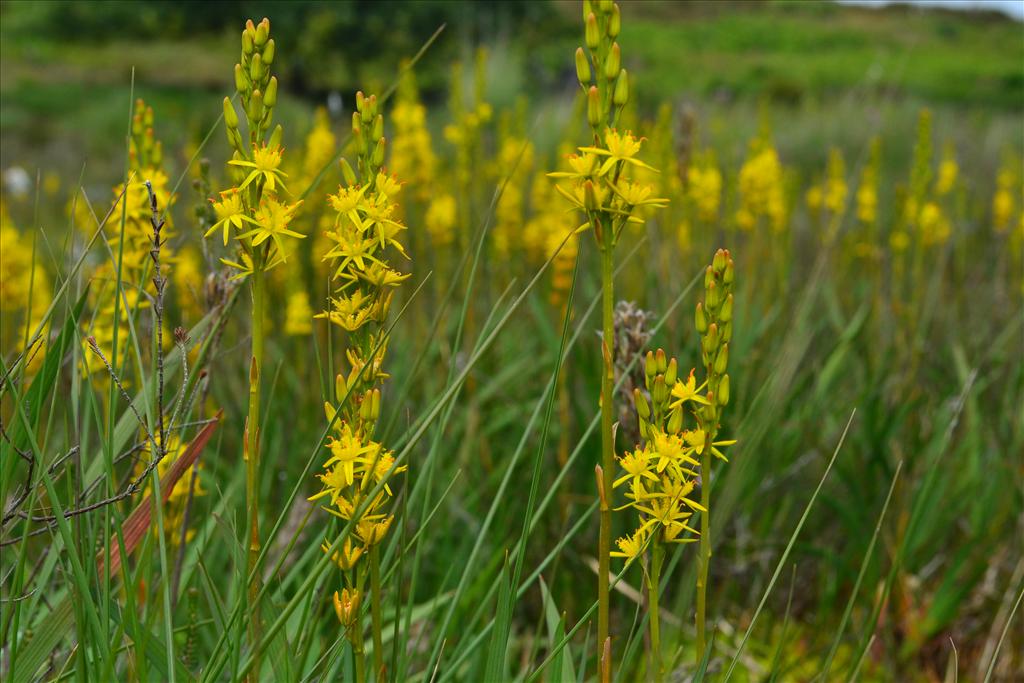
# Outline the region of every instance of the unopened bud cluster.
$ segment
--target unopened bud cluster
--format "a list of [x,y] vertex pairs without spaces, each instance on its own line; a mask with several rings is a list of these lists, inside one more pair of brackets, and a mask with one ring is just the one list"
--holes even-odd
[[[270,36],[270,21],[266,17],[258,24],[248,21],[242,33],[242,43],[241,62],[235,65],[234,77],[237,94],[247,121],[249,144],[244,144],[239,130],[240,120],[230,98],[225,98],[223,104],[227,136],[236,153],[235,159],[248,158],[248,152],[251,146],[262,142],[273,121],[273,111],[277,101],[278,87],[277,77],[271,75],[270,69],[275,57],[275,42]],[[278,125],[269,142],[271,147],[279,147],[281,140],[281,129]]]
[[594,1],[584,0],[583,11],[586,52],[583,47],[578,48],[575,55],[575,62],[577,77],[587,97],[587,117],[596,139],[601,139],[606,128],[615,124],[622,109],[629,99],[628,73],[622,66],[621,48],[616,41],[621,29],[621,16],[618,4],[607,0]]
[[707,393],[708,403],[700,412],[705,429],[712,433],[717,429],[721,415],[722,408],[728,404],[730,397],[730,387],[727,369],[732,331],[734,263],[728,251],[719,249],[716,253],[711,265],[706,268],[704,281],[705,295],[703,303],[698,303],[695,312],[695,326],[701,337],[702,362],[707,371]]

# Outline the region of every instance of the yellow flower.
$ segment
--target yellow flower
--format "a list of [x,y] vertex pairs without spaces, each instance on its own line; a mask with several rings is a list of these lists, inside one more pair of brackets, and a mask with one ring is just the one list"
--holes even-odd
[[347,627],[351,627],[357,621],[359,613],[360,595],[358,589],[342,589],[340,595],[336,590],[333,595],[333,603],[336,614],[341,624]]
[[225,246],[227,245],[231,226],[241,231],[244,222],[256,224],[254,220],[246,214],[239,191],[235,188],[221,193],[221,199],[217,201],[211,200],[217,219],[213,226],[203,236],[208,237],[219,229],[223,228],[223,241]]
[[610,185],[617,195],[630,207],[652,206],[658,208],[665,208],[668,204],[669,200],[665,198],[650,197],[654,187],[626,181],[616,185]]
[[579,148],[581,152],[609,157],[598,170],[597,175],[604,176],[619,162],[627,163],[650,171],[657,172],[654,168],[635,158],[640,149],[643,138],[637,139],[628,131],[621,134],[614,129],[608,129],[605,138],[606,148],[596,147],[583,147]]
[[610,552],[610,557],[620,557],[630,561],[641,555],[646,546],[648,532],[643,527],[630,536],[617,539],[616,543],[619,550]]
[[[336,550],[330,555],[331,559],[338,567],[344,571],[351,570],[362,555],[365,550],[361,547],[352,548],[352,538],[347,536],[340,550]],[[321,548],[324,553],[330,553],[330,545],[326,541],[322,543]]]
[[286,307],[284,330],[286,335],[297,336],[312,334],[311,319],[313,315],[310,305],[307,291],[299,289],[289,294]]
[[255,219],[255,227],[245,233],[238,235],[239,239],[252,239],[252,246],[258,246],[268,239],[272,239],[282,262],[286,262],[286,251],[282,236],[289,236],[303,239],[305,236],[288,228],[290,223],[302,201],[289,205],[278,201],[272,197],[262,201],[256,212]]
[[698,403],[704,405],[710,405],[708,399],[699,393],[707,383],[703,383],[698,387],[696,384],[695,372],[692,368],[686,382],[677,379],[671,390],[671,395],[674,399],[670,405],[671,409],[679,406],[686,402]]
[[288,176],[279,169],[282,159],[283,148],[271,148],[265,144],[261,146],[253,145],[253,161],[233,159],[228,164],[252,169],[238,189],[243,189],[253,182],[261,178],[263,179],[265,190],[274,191],[279,183],[282,190],[286,191],[283,179]]

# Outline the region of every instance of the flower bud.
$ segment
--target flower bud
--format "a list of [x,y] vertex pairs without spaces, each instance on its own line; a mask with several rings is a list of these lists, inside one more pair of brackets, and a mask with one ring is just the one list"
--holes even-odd
[[386,141],[384,137],[381,137],[377,142],[372,155],[371,160],[372,165],[376,167],[382,166],[384,162],[385,154]]
[[379,388],[373,389],[372,404],[372,418],[374,421],[378,420],[380,415],[380,411],[381,393]]
[[378,114],[373,120],[372,139],[379,139],[384,137],[384,121],[382,115]]
[[733,296],[731,293],[727,295],[719,313],[719,319],[724,322],[728,322],[732,320],[733,308]]
[[279,123],[274,129],[270,137],[267,145],[273,148],[277,148],[281,146],[282,141],[283,137],[283,128]]
[[721,329],[721,336],[723,341],[727,342],[731,341],[732,326],[732,322],[723,322]]
[[633,393],[635,406],[638,416],[642,419],[649,419],[651,413],[649,405],[644,395],[639,388],[635,388]]
[[731,285],[734,280],[734,265],[733,260],[729,257],[727,251],[727,257],[726,264],[723,275],[723,282],[727,285]]
[[254,39],[254,43],[256,47],[261,47],[266,44],[269,37],[270,23],[268,18],[264,18],[256,27]]
[[248,92],[251,86],[248,77],[240,64],[236,64],[234,72],[235,78],[235,84],[237,92],[242,93]]
[[705,301],[708,311],[714,315],[720,303],[720,294],[719,289],[713,281],[707,288],[706,292]]
[[225,97],[223,101],[224,117],[226,126],[230,129],[237,129],[239,125],[239,119],[236,110],[228,97]]
[[661,406],[665,403],[669,396],[670,388],[666,385],[664,376],[659,374],[655,379],[654,384],[651,390],[651,395],[653,403],[657,406]]
[[265,75],[265,69],[261,57],[258,53],[255,54],[250,62],[249,71],[250,80],[255,84],[261,83],[264,75]]
[[275,40],[270,39],[267,43],[262,52],[262,60],[264,64],[268,66],[272,64],[276,53],[275,44]]
[[621,28],[621,16],[620,9],[617,3],[613,5],[613,7],[607,28],[607,35],[614,40],[619,35]]
[[718,348],[720,337],[718,327],[716,323],[710,323],[707,334],[703,338],[703,351],[709,355]]
[[724,343],[716,356],[713,367],[714,373],[720,375],[724,375],[727,368],[729,352],[729,343]]
[[621,67],[621,51],[618,43],[614,43],[605,60],[604,67],[604,75],[606,80],[611,81],[615,79],[618,75]]
[[247,111],[247,115],[250,121],[259,121],[263,118],[264,108],[262,93],[260,90],[256,89],[252,93]]
[[575,62],[577,78],[581,85],[585,86],[590,84],[591,80],[591,70],[585,53],[582,47],[578,47],[575,54]]
[[675,434],[682,430],[683,414],[682,406],[680,405],[671,411],[666,427],[666,431],[670,434]]
[[712,267],[716,274],[720,274],[724,271],[726,264],[726,254],[722,249],[718,249],[713,258]]
[[591,86],[587,95],[587,110],[588,122],[592,128],[596,128],[600,126],[602,119],[602,109],[600,99],[599,92],[596,86]]
[[721,379],[718,387],[717,400],[718,405],[725,406],[729,403],[730,386],[729,375],[725,374]]
[[715,279],[714,276],[714,272],[711,266],[707,266],[705,270],[704,285],[705,289],[711,286]]
[[659,348],[656,352],[655,355],[657,370],[658,373],[665,373],[667,369],[667,358],[665,353],[663,349]]
[[586,19],[585,26],[585,41],[587,46],[592,52],[597,50],[600,44],[600,36],[596,16],[591,12]]
[[628,74],[626,69],[621,69],[615,83],[613,94],[613,104],[620,107],[624,106],[627,102],[629,97]]
[[584,207],[587,212],[594,212],[600,210],[600,207],[596,192],[595,186],[591,180],[587,179],[583,184],[584,196]]
[[601,12],[605,14],[610,14],[613,10],[614,4],[613,0],[600,0],[599,5]]
[[647,385],[649,386],[654,377],[657,373],[657,364],[653,352],[648,351],[645,358],[645,373],[647,380]]
[[707,318],[702,304],[698,302],[695,312],[695,327],[698,333],[702,335],[706,333],[708,326]]
[[344,180],[348,186],[353,186],[357,184],[357,177],[348,161],[344,158],[340,158],[340,163]]
[[253,43],[253,34],[247,29],[242,32],[241,44],[242,42],[242,51],[244,55],[252,55],[254,46]]
[[276,77],[271,77],[266,89],[263,99],[265,105],[269,108],[273,108],[276,103],[278,84]]
[[347,383],[344,376],[340,373],[336,375],[335,386],[335,399],[340,402],[344,400],[348,393]]
[[592,14],[594,10],[590,0],[583,0],[583,19],[585,23],[590,14]]
[[665,375],[665,383],[671,387],[675,385],[677,379],[678,369],[677,360],[673,358],[669,361]]

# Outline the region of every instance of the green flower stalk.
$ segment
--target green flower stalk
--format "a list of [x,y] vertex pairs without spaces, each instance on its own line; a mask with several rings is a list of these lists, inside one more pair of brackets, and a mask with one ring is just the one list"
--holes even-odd
[[249,20],[242,34],[241,62],[235,65],[235,81],[238,98],[245,116],[248,140],[244,141],[240,130],[241,120],[230,97],[223,100],[227,138],[234,151],[228,165],[237,184],[212,201],[217,220],[206,233],[205,237],[220,234],[226,247],[231,237],[236,248],[236,260],[220,259],[235,272],[233,279],[248,278],[252,297],[252,341],[249,374],[248,414],[244,431],[243,454],[246,465],[246,500],[248,527],[248,551],[247,574],[250,578],[248,590],[251,611],[250,636],[254,646],[259,636],[259,582],[255,569],[261,546],[259,530],[259,497],[261,381],[265,346],[266,273],[273,268],[286,263],[292,239],[305,237],[289,227],[301,202],[286,203],[285,175],[280,169],[283,151],[281,147],[282,129],[278,125],[268,137],[278,93],[277,79],[269,73],[275,57],[275,42],[270,36],[270,22],[265,17],[257,26]]
[[600,507],[598,601],[598,670],[603,681],[611,676],[611,664],[605,657],[611,651],[609,617],[609,570],[611,546],[611,509],[608,503],[614,478],[615,452],[613,425],[615,418],[614,394],[614,250],[626,222],[644,223],[636,213],[643,206],[665,207],[668,200],[651,196],[652,188],[629,180],[630,171],[638,167],[654,170],[636,158],[642,143],[630,133],[616,130],[620,115],[629,98],[628,74],[621,66],[621,50],[616,40],[621,28],[620,6],[609,0],[585,0],[583,6],[586,52],[582,46],[575,53],[576,72],[586,99],[587,118],[593,134],[593,145],[579,148],[580,155],[570,156],[571,171],[552,173],[548,176],[574,181],[570,191],[558,186],[557,190],[586,215],[586,221],[578,230],[592,228],[601,256],[602,310],[601,436],[601,458],[597,470]]
[[703,663],[707,646],[706,625],[706,602],[711,551],[710,502],[712,479],[712,454],[725,462],[725,456],[715,447],[732,443],[715,441],[721,422],[722,411],[730,400],[730,383],[727,369],[732,331],[734,264],[728,251],[719,249],[705,272],[705,296],[703,304],[698,302],[695,313],[695,326],[701,338],[702,361],[706,374],[706,399],[696,414],[704,440],[700,453],[701,495],[701,519],[697,590],[697,608],[696,619],[697,637],[696,660],[699,667]]

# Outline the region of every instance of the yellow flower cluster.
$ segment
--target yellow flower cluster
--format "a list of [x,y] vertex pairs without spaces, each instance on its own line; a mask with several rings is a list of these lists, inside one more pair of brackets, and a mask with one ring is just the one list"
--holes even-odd
[[868,160],[863,169],[856,195],[856,212],[858,220],[866,227],[872,228],[877,224],[878,216],[878,191],[880,159],[880,139],[875,135],[870,144]]
[[617,459],[622,473],[614,482],[613,487],[628,485],[626,496],[629,501],[623,508],[632,508],[638,513],[638,524],[632,535],[617,540],[618,551],[612,551],[612,556],[633,560],[644,552],[650,539],[660,542],[692,542],[698,532],[687,524],[694,510],[705,511],[704,507],[690,497],[698,481],[699,457],[707,446],[715,456],[725,458],[718,446],[727,446],[734,442],[715,442],[707,445],[704,431],[696,426],[692,429],[684,429],[685,414],[690,407],[709,404],[708,399],[700,394],[705,385],[697,386],[694,370],[685,380],[677,379],[677,363],[675,359],[668,360],[660,348],[656,353],[648,352],[645,365],[645,392],[638,387],[634,390],[634,399],[643,443]]
[[723,184],[723,179],[713,150],[708,149],[699,152],[695,155],[687,170],[687,198],[692,202],[698,220],[706,224],[712,224],[718,220]]
[[[153,236],[152,209],[146,185],[148,181],[162,208],[165,224],[161,231],[162,244],[160,254],[162,268],[168,270],[177,262],[170,245],[173,227],[169,210],[177,198],[171,191],[169,179],[162,167],[162,145],[154,136],[154,112],[140,98],[135,104],[129,143],[129,183],[114,187],[114,195],[121,198],[104,227],[104,235],[114,256],[114,263],[106,258],[91,276],[97,284],[89,293],[94,312],[89,331],[83,341],[83,373],[92,377],[94,382],[101,385],[109,380],[104,363],[91,349],[87,337],[91,335],[108,360],[120,358],[129,337],[128,319],[139,310],[150,306],[146,293],[153,294],[151,253]],[[123,297],[117,302],[118,281],[122,284]],[[115,326],[118,349],[114,350]],[[116,270],[119,261],[120,273]],[[115,308],[118,312],[115,322]]]
[[281,169],[283,149],[280,145],[283,132],[279,124],[267,140],[265,135],[271,124],[278,91],[278,80],[269,73],[276,52],[274,40],[269,37],[270,21],[264,18],[257,26],[249,20],[242,35],[241,62],[234,67],[236,88],[248,126],[248,144],[243,142],[238,114],[230,98],[225,97],[223,103],[227,137],[234,150],[228,165],[236,185],[220,193],[219,198],[212,201],[217,220],[206,233],[205,238],[220,233],[225,247],[233,236],[237,250],[237,260],[221,259],[223,263],[236,271],[235,279],[255,274],[259,276],[286,261],[291,242],[284,238],[304,238],[302,234],[289,228],[302,202],[289,203],[284,197],[289,193],[285,184],[286,175]]
[[845,210],[848,190],[845,174],[845,163],[841,151],[836,148],[832,148],[829,153],[826,176],[823,182],[811,185],[806,194],[807,207],[816,215],[824,211],[832,218],[841,216]]
[[[20,353],[25,350],[26,337],[32,335],[48,309],[52,296],[52,290],[49,276],[33,256],[33,245],[29,236],[21,234],[12,222],[5,203],[0,202],[0,297],[0,315],[2,336],[0,346],[5,349],[13,349]],[[34,372],[41,364],[44,354],[37,349],[32,353],[32,361],[27,367],[28,372]]]
[[992,224],[995,232],[1005,234],[1010,230],[1016,213],[1020,212],[1019,220],[1024,227],[1024,211],[1020,211],[1024,202],[1017,202],[1024,194],[1024,184],[1020,173],[1021,165],[1020,160],[1008,154],[997,173],[996,182],[996,189],[992,201]]
[[431,191],[436,183],[437,161],[433,148],[431,135],[426,122],[427,113],[424,105],[420,102],[413,69],[406,69],[401,78],[397,94],[396,102],[391,114],[391,120],[394,127],[390,170],[398,177],[403,178],[415,188],[413,195],[417,201],[423,202],[431,198]]
[[764,220],[774,232],[778,233],[783,231],[786,225],[787,217],[783,168],[778,154],[770,140],[758,137],[751,142],[750,153],[740,169],[739,182],[740,206],[735,216],[740,229],[751,231]]

